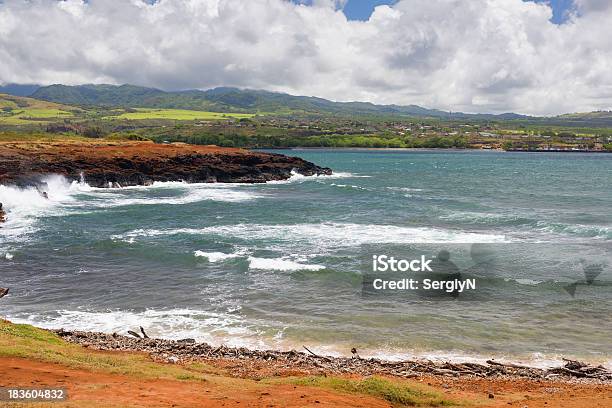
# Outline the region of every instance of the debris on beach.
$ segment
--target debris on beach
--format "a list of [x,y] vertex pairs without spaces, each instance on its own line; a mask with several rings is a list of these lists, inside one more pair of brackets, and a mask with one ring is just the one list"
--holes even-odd
[[602,366],[595,366],[572,360],[566,360],[563,366],[545,369],[488,360],[486,364],[476,363],[460,363],[424,361],[386,361],[374,358],[336,357],[320,356],[304,346],[305,352],[295,351],[253,350],[223,346],[214,347],[206,343],[197,343],[194,339],[172,340],[145,338],[138,336],[130,337],[121,335],[76,331],[68,331],[60,329],[53,331],[67,341],[98,350],[137,351],[150,353],[155,360],[174,363],[202,360],[224,359],[240,361],[251,360],[274,364],[279,368],[304,370],[312,374],[351,374],[368,375],[381,374],[409,378],[418,377],[425,374],[453,377],[466,376],[483,377],[517,377],[540,380],[602,381],[607,382],[612,381],[612,371]]

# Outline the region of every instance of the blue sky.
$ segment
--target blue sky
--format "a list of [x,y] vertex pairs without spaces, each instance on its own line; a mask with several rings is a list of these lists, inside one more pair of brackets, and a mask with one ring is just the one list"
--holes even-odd
[[[392,4],[396,2],[396,0],[348,0],[344,8],[344,12],[349,20],[367,20],[370,16],[374,8],[379,5]],[[573,0],[534,0],[532,1],[550,3],[553,8],[553,17],[552,21],[556,23],[562,23],[565,19],[567,11],[573,7]],[[309,0],[305,1],[295,0],[304,3],[309,3]],[[533,0],[524,0],[528,2]]]

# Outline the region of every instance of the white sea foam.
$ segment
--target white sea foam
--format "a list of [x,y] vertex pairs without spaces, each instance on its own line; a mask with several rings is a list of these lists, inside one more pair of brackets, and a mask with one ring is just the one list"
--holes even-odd
[[228,313],[220,313],[191,309],[148,310],[138,312],[130,311],[106,311],[102,312],[67,310],[60,310],[54,316],[34,314],[26,316],[7,316],[12,322],[32,324],[39,327],[51,329],[63,328],[69,330],[78,330],[125,334],[128,329],[143,326],[149,336],[173,339],[193,338],[199,341],[215,344],[221,343],[233,346],[246,346],[257,347],[259,334],[256,330],[250,329],[240,316]]
[[520,284],[523,285],[535,286],[540,284],[544,282],[542,281],[536,280],[524,278],[525,279],[516,279],[515,281]]
[[10,260],[11,260],[15,257],[12,254],[7,252],[5,255],[5,259]]
[[229,236],[249,240],[272,240],[309,246],[330,247],[347,247],[365,244],[386,243],[482,243],[505,242],[506,238],[502,235],[477,233],[432,228],[412,227],[406,227],[391,225],[342,223],[321,223],[319,224],[267,225],[257,224],[243,224],[216,226],[202,228],[156,229],[138,229],[123,234],[112,236],[113,239],[125,240],[130,238],[178,235],[182,234],[193,235],[214,235]]
[[588,225],[574,224],[576,225],[550,222],[541,220],[535,224],[535,228],[540,231],[548,233],[574,235],[582,237],[588,237],[608,239],[612,239],[612,228],[608,226],[594,225]]
[[348,189],[362,190],[367,191],[368,189],[364,187],[356,185],[344,184],[331,183],[330,185],[336,187]]
[[239,257],[244,254],[239,252],[237,253],[228,254],[221,252],[206,252],[198,250],[194,252],[194,256],[207,258],[208,262],[214,263],[225,260],[229,259],[233,259]]
[[236,202],[247,201],[263,197],[262,195],[244,191],[236,191],[223,188],[206,188],[199,186],[191,189],[186,193],[178,196],[164,197],[131,197],[113,198],[95,202],[94,206],[106,208],[109,207],[116,207],[134,205],[180,205],[205,201]]
[[281,180],[269,181],[265,184],[283,184],[301,182],[308,181],[327,180],[349,178],[370,178],[371,176],[367,175],[363,175],[346,172],[334,172],[330,175],[323,175],[325,174],[317,175],[305,176],[292,170],[290,179],[285,180]]
[[418,188],[399,187],[388,187],[386,188],[393,191],[408,192],[420,192],[425,190]]
[[263,270],[292,271],[304,270],[315,271],[325,269],[326,266],[314,264],[305,264],[296,262],[286,258],[265,258],[249,257],[248,260],[250,269]]
[[[0,201],[3,205],[7,220],[0,230],[0,240],[4,238],[17,241],[25,239],[28,235],[37,231],[36,220],[42,217],[81,213],[85,210],[133,205],[179,205],[209,200],[224,202],[242,202],[263,197],[263,194],[238,188],[239,184],[215,184],[207,183],[191,184],[180,182],[156,182],[149,186],[140,186],[116,188],[94,188],[83,182],[69,182],[65,177],[58,175],[50,175],[41,179],[43,186],[39,188],[33,187],[20,188],[12,185],[0,185]],[[166,196],[158,197],[146,197],[138,196],[140,190],[175,190]],[[48,197],[42,196],[44,191]]]
[[[89,191],[90,187],[85,184],[74,182],[70,183],[63,176],[51,175],[41,179],[47,186],[40,189],[33,187],[21,188],[14,186],[0,185],[0,200],[6,213],[7,220],[0,232],[0,237],[18,240],[23,239],[28,234],[36,231],[33,224],[38,217],[57,214],[57,208],[74,203],[75,201],[74,195],[84,191]],[[43,192],[48,195],[45,199]]]
[[[250,323],[238,314],[211,312],[193,309],[180,309],[158,310],[151,309],[143,311],[107,311],[101,312],[74,310],[59,310],[54,316],[38,314],[6,316],[14,323],[25,323],[48,329],[80,330],[97,332],[127,334],[128,329],[143,326],[148,334],[153,337],[178,340],[179,339],[190,338],[216,346],[223,344],[232,347],[247,347],[251,349],[270,349],[287,350],[299,348],[302,343],[288,338],[285,334],[286,326],[272,336],[266,336],[262,330],[255,327],[256,322]],[[360,349],[359,353],[362,358],[376,358],[389,361],[418,360],[430,360],[440,362],[472,362],[485,364],[492,354],[484,355],[453,350],[404,350],[381,347]],[[563,364],[561,356],[535,353],[521,357],[506,355],[495,355],[496,361],[523,364],[534,367],[549,368]],[[346,344],[314,344],[309,346],[316,354],[331,356],[347,356],[350,347]],[[608,359],[602,363],[607,368],[612,369],[612,361]],[[601,359],[593,359],[593,363],[602,365]]]

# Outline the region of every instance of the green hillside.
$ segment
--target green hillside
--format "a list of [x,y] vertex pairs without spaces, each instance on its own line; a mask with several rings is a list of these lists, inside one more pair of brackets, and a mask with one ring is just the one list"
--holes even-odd
[[335,102],[316,97],[298,96],[259,90],[243,90],[235,88],[217,88],[205,91],[195,90],[167,92],[158,89],[141,87],[130,85],[84,85],[78,86],[52,85],[40,88],[31,96],[38,99],[74,105],[138,107],[169,109],[186,109],[218,112],[255,113],[269,112],[278,113],[303,113],[341,115],[345,116],[356,115],[394,115],[454,119],[468,118],[479,119],[508,119],[521,118],[522,116],[514,114],[494,115],[471,115],[460,113],[451,113],[433,109],[428,109],[414,105],[405,106],[391,105],[377,105],[366,102]]
[[0,124],[18,125],[22,124],[43,123],[60,120],[66,118],[72,118],[75,114],[80,112],[81,109],[56,103],[29,98],[4,94],[0,94]]

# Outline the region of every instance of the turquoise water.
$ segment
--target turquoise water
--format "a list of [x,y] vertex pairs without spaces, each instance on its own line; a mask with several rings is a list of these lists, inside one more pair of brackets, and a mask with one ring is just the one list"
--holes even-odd
[[[265,348],[308,348],[344,356],[355,345],[363,356],[475,359],[494,357],[543,364],[560,357],[577,357],[608,364],[612,359],[612,274],[608,265],[612,238],[612,155],[577,154],[420,151],[294,150],[281,153],[298,156],[335,170],[333,177],[294,177],[287,182],[258,185],[190,185],[178,182],[123,189],[99,189],[49,176],[49,200],[42,199],[36,191],[0,186],[0,200],[8,210],[9,221],[0,231],[0,286],[11,287],[11,296],[2,299],[0,313],[11,319],[43,326],[121,332],[143,325],[151,335],[173,338],[191,337],[213,343]],[[437,248],[450,250],[460,268],[470,269],[469,251],[473,243],[495,246],[509,264],[485,280],[490,290],[481,300],[466,302],[362,296],[363,258],[399,246],[434,242]],[[602,266],[595,283],[579,285],[573,298],[563,287],[584,278],[584,270],[591,262]]]

